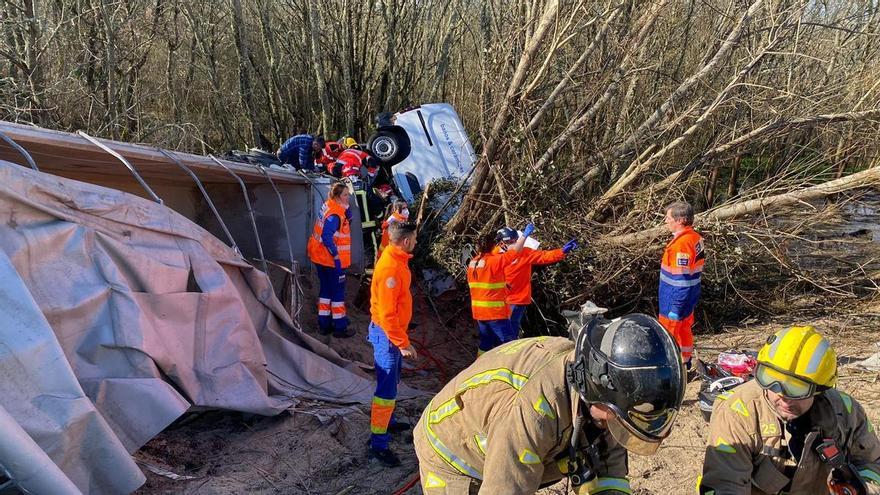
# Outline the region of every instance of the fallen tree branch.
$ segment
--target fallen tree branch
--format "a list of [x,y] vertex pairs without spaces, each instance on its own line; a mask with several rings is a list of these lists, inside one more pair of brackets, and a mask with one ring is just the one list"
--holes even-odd
[[[759,212],[766,209],[776,209],[802,202],[808,201],[843,192],[852,189],[880,184],[880,166],[875,166],[866,170],[814,186],[791,192],[768,197],[742,201],[714,209],[695,216],[695,223],[712,223],[735,218]],[[630,246],[638,244],[648,244],[668,231],[665,226],[658,226],[638,232],[607,238],[599,239],[598,244],[606,247],[615,246]]]

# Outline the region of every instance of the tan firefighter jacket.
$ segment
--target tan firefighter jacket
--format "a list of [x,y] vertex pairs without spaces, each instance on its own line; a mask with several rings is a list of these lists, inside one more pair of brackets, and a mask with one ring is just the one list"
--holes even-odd
[[[423,414],[417,428],[424,430],[431,448],[449,465],[450,470],[481,481],[480,494],[533,494],[541,485],[561,479],[567,469],[568,449],[572,432],[572,402],[565,376],[565,365],[574,359],[574,343],[564,337],[540,337],[513,341],[484,354],[443,388],[433,399]],[[627,477],[627,457],[625,449],[616,444],[610,434],[601,431],[599,466],[595,466],[598,476],[592,483],[589,493],[631,493]],[[596,428],[588,420],[584,428]]]
[[813,428],[806,438],[800,462],[796,464],[789,451],[784,421],[777,415],[757,382],[750,381],[720,396],[715,402],[711,419],[702,476],[698,482],[701,493],[724,495],[774,494],[781,493],[820,495],[828,493],[827,481],[832,467],[820,460],[813,447],[818,439],[833,438],[841,449],[849,454],[851,462],[867,483],[869,495],[880,495],[880,443],[860,404],[848,395],[835,389],[831,389],[816,397],[814,404],[806,414],[811,415]]

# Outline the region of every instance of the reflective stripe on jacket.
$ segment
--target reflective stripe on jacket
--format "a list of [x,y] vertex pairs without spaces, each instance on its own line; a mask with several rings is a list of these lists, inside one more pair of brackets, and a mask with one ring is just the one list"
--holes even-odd
[[518,257],[520,252],[509,250],[503,253],[492,253],[477,256],[468,263],[467,276],[470,293],[473,318],[478,321],[509,319],[511,312],[507,301],[508,291],[504,269]]
[[390,341],[401,350],[407,348],[410,344],[407,332],[412,314],[412,300],[410,288],[411,280],[411,273],[407,263],[413,256],[395,245],[390,245],[382,254],[375,266],[371,286],[370,310],[372,321],[382,328]]
[[692,313],[699,299],[701,290],[700,285],[705,255],[702,237],[691,227],[688,227],[676,234],[666,247],[661,264],[659,288],[659,315],[670,319],[670,312],[679,316],[675,320],[683,319]]
[[[789,451],[786,424],[776,413],[757,382],[750,381],[720,396],[715,402],[711,418],[702,475],[699,485],[700,493],[715,493],[719,495],[751,495],[776,494],[784,489],[787,494],[813,494],[828,493],[827,481],[832,467],[822,462],[813,449],[818,439],[833,438],[858,470],[867,483],[869,495],[880,495],[880,442],[861,405],[848,395],[835,389],[829,390],[817,396],[809,412],[812,430],[806,437],[800,463],[795,461]],[[794,474],[791,480],[786,472]]]
[[[565,255],[561,249],[547,250],[539,250],[523,247],[518,259],[514,260],[505,270],[505,276],[508,287],[507,303],[513,305],[527,305],[531,303],[532,296],[531,281],[533,265],[546,265],[556,263],[564,259]],[[501,248],[497,247],[495,252],[501,252]]]
[[356,176],[360,174],[360,168],[363,164],[364,160],[369,157],[369,154],[361,150],[347,149],[340,154],[336,160],[336,167],[342,167],[341,173],[343,177]]
[[[572,401],[565,375],[565,365],[574,358],[574,345],[569,339],[556,337],[538,337],[512,341],[487,352],[447,384],[430,402],[416,427],[417,445],[426,444],[446,463],[449,472],[481,480],[480,493],[514,495],[535,493],[539,486],[559,480],[567,468],[567,457],[572,431]],[[626,452],[607,432],[602,434],[598,466],[594,466],[598,476],[590,493],[604,493],[612,488],[630,494],[627,478]],[[593,424],[587,420],[585,427],[589,429]]]
[[328,171],[332,173],[332,165],[344,149],[342,145],[337,142],[331,141],[326,143],[320,157],[316,159],[316,162],[320,163],[327,167]]
[[337,216],[340,221],[340,227],[334,235],[334,240],[340,260],[342,268],[348,268],[351,263],[351,246],[350,225],[346,215],[346,209],[330,198],[322,207],[320,216],[316,221],[313,229],[313,233],[308,242],[307,249],[310,260],[314,263],[324,266],[333,267],[334,263],[333,256],[322,243],[321,237],[326,219],[333,215]]

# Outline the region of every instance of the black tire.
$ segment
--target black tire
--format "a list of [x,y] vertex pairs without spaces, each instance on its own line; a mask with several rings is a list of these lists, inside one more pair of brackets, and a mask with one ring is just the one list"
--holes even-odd
[[410,154],[411,144],[406,133],[402,128],[396,127],[389,127],[381,129],[369,139],[368,146],[370,153],[381,161],[385,166],[389,167],[401,162]]

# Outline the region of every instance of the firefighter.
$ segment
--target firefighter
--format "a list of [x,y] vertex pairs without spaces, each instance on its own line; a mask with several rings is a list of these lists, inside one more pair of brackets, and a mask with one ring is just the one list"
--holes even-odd
[[408,206],[406,202],[398,200],[389,205],[389,211],[381,226],[382,232],[381,238],[377,254],[377,259],[388,245],[390,241],[388,228],[393,223],[403,223],[408,221],[409,215]]
[[862,407],[855,399],[835,388],[837,377],[837,358],[828,341],[811,326],[783,329],[769,338],[759,353],[754,379],[719,396],[713,407],[702,474],[698,482],[699,493],[723,495],[774,494],[778,493],[880,495],[880,442]]
[[346,149],[345,145],[337,141],[329,141],[324,146],[322,153],[315,161],[326,170],[329,172],[339,155]]
[[692,328],[694,321],[694,310],[700,296],[701,288],[701,278],[705,257],[703,239],[693,228],[694,212],[691,206],[684,202],[674,202],[665,209],[665,225],[673,235],[673,239],[666,246],[661,263],[659,287],[659,321],[673,336],[680,346],[683,360],[690,371],[694,346]]
[[[527,247],[523,247],[519,257],[508,266],[505,271],[506,280],[508,287],[508,303],[511,307],[511,332],[519,334],[522,319],[528,306],[532,300],[531,281],[533,265],[547,265],[557,263],[564,259],[565,255],[578,247],[576,240],[569,240],[562,248],[551,250],[538,250]],[[495,248],[495,252],[502,252],[519,237],[517,233],[513,228],[505,227],[497,232],[502,243]]]
[[373,345],[377,385],[371,408],[371,435],[369,453],[385,465],[391,467],[400,465],[399,457],[388,447],[391,433],[408,430],[410,425],[395,420],[393,414],[400,375],[402,358],[415,359],[418,353],[410,342],[407,332],[412,313],[411,275],[408,263],[416,244],[416,229],[412,223],[395,222],[388,229],[390,244],[376,264],[371,284],[370,310],[371,314],[368,341]]
[[367,152],[357,149],[351,148],[341,152],[330,170],[332,175],[342,178],[360,178],[362,167],[366,168],[370,164],[372,168],[373,161],[372,157]]
[[627,450],[643,455],[652,455],[670,432],[682,400],[684,389],[683,369],[675,342],[654,318],[635,313],[610,322],[592,317],[586,325],[576,327],[576,342],[562,337],[538,337],[512,341],[483,355],[451,381],[432,399],[413,432],[423,490],[426,495],[482,493],[511,495],[530,494],[567,476],[577,494],[619,495],[632,493],[627,476]]
[[351,265],[350,202],[350,191],[344,183],[337,183],[332,186],[329,199],[324,204],[314,226],[313,233],[308,242],[307,249],[309,257],[316,267],[320,283],[318,310],[318,322],[320,333],[326,336],[332,332],[334,337],[344,338],[354,336],[354,331],[348,328],[348,321],[345,305],[345,269]]
[[518,258],[526,239],[534,230],[534,225],[528,224],[520,237],[503,252],[496,252],[494,248],[501,239],[504,229],[500,229],[496,234],[485,234],[478,240],[477,253],[467,264],[467,277],[471,299],[472,315],[477,324],[479,334],[478,357],[485,352],[506,342],[516,339],[518,334],[512,331],[510,322],[511,310],[507,301],[508,291],[505,275],[506,268]]
[[281,162],[293,165],[297,170],[302,169],[310,171],[314,170],[315,166],[315,159],[320,156],[325,145],[325,140],[321,135],[299,134],[288,139],[279,149],[276,153]]

